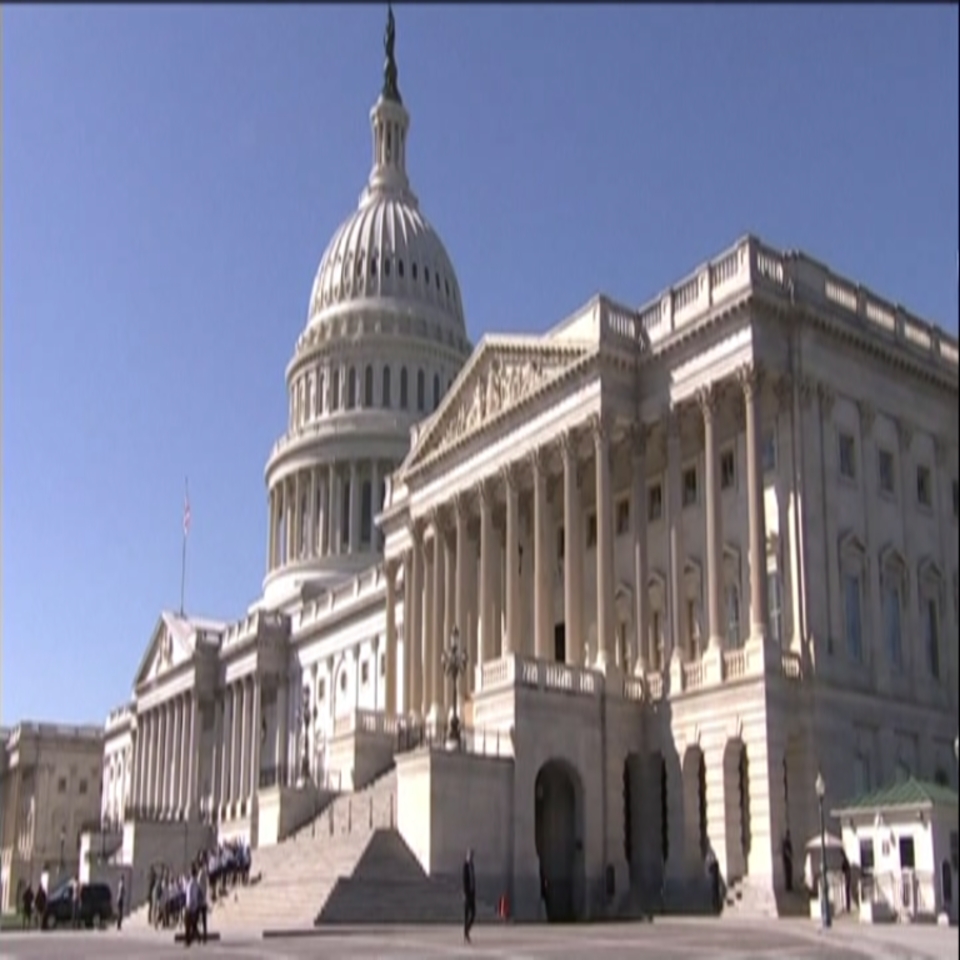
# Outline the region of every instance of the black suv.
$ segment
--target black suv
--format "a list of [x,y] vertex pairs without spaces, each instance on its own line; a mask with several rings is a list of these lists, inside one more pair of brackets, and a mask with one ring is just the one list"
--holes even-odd
[[[78,923],[89,929],[95,926],[104,926],[115,918],[112,891],[109,885],[102,883],[81,884]],[[48,900],[42,920],[43,929],[51,929],[58,926],[67,927],[74,925],[74,912],[73,889],[70,884],[65,884],[53,892]]]

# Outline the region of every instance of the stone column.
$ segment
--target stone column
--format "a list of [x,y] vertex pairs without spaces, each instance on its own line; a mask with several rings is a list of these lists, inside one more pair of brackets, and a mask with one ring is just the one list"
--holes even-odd
[[357,461],[351,460],[349,470],[349,554],[354,555],[359,552],[360,537],[359,522],[359,506],[360,502],[359,489],[359,473]]
[[667,633],[671,650],[664,650],[665,669],[673,657],[682,663],[685,640],[684,569],[685,560],[682,527],[682,476],[680,422],[679,413],[675,408],[665,412],[667,469],[666,515],[669,538],[668,544],[669,568],[667,589],[669,598],[669,629]]
[[553,660],[553,643],[550,635],[551,617],[548,610],[548,587],[551,582],[552,570],[551,554],[547,542],[547,481],[544,451],[537,449],[530,456],[533,478],[533,513],[534,611],[534,656],[540,660]]
[[328,533],[329,498],[328,477],[320,473],[321,468],[317,467],[319,488],[317,525],[314,532],[317,542],[317,555],[324,558],[329,552]]
[[760,368],[753,365],[741,370],[739,378],[744,394],[749,538],[750,600],[750,640],[761,644],[767,639],[767,583],[765,517],[761,453],[759,440],[760,418],[759,402],[760,388]]
[[403,658],[403,671],[402,694],[398,699],[398,712],[406,716],[410,715],[413,701],[411,682],[411,672],[413,660],[413,636],[411,620],[413,615],[412,590],[412,551],[406,550],[403,556],[403,641],[404,645]]
[[409,681],[410,699],[407,711],[414,716],[418,714],[423,715],[422,709],[426,699],[424,678],[426,642],[425,637],[426,633],[424,618],[425,568],[425,549],[422,526],[418,522],[412,530],[411,570],[410,643],[410,674]]
[[173,716],[173,749],[172,753],[170,795],[169,805],[176,819],[182,807],[182,799],[181,787],[184,764],[186,760],[183,742],[184,737],[183,708],[183,700],[182,695],[177,695],[171,705]]
[[230,760],[230,803],[235,804],[239,801],[241,732],[241,699],[239,683],[235,681],[231,686],[231,737]]
[[[186,705],[188,720],[188,761],[186,781],[186,794],[185,813],[188,820],[192,819],[198,814],[199,781],[199,744],[200,732],[198,720],[198,703],[196,691],[189,693]],[[211,773],[211,782],[213,777]]]
[[567,432],[561,438],[564,498],[564,608],[566,661],[568,665],[583,667],[583,632],[580,614],[582,583],[582,552],[580,548],[580,532],[578,494],[578,453],[575,433]]
[[521,650],[520,633],[520,589],[518,564],[519,550],[519,493],[515,471],[511,468],[506,468],[503,472],[506,496],[506,543],[505,547],[506,615],[507,630],[502,645],[503,655],[507,656]]
[[479,602],[480,640],[478,662],[479,674],[482,679],[482,665],[493,659],[495,632],[493,618],[493,554],[495,547],[493,523],[493,492],[491,484],[487,482],[478,485],[478,495],[480,510],[480,563]]
[[153,793],[155,780],[155,767],[156,745],[154,718],[154,711],[151,710],[144,715],[145,729],[145,762],[143,804],[147,809],[152,809],[154,805]]
[[340,535],[340,522],[339,518],[341,501],[336,463],[330,463],[328,470],[328,533],[327,554],[334,557],[340,553],[341,540]]
[[633,539],[635,648],[634,653],[634,673],[643,677],[648,667],[649,628],[648,623],[648,582],[649,578],[647,540],[647,504],[646,427],[638,424],[633,437],[633,478],[630,511]]
[[443,701],[442,692],[442,674],[439,661],[440,653],[445,643],[442,633],[444,625],[444,581],[443,574],[444,552],[444,532],[440,514],[436,511],[433,518],[434,542],[432,580],[432,600],[429,661],[428,666],[428,675],[430,679],[430,715],[442,719],[440,712]]
[[274,499],[273,490],[269,490],[267,496],[268,516],[267,533],[266,568],[268,572],[272,570],[272,553],[273,531]]
[[295,561],[300,559],[303,547],[301,535],[303,527],[302,517],[303,507],[303,476],[302,471],[297,471],[294,478],[294,494],[293,527],[291,542],[291,560]]
[[259,787],[260,763],[262,740],[261,697],[262,689],[261,679],[257,674],[251,678],[250,689],[250,732],[247,741],[247,751],[249,756],[248,789],[251,802],[256,799]]
[[[456,556],[455,560],[456,578],[456,599],[455,624],[459,630],[464,649],[469,650],[469,641],[468,610],[469,598],[467,594],[468,588],[468,523],[469,517],[468,504],[464,496],[460,496],[455,500],[456,520]],[[475,665],[471,663],[468,670]]]
[[610,483],[609,450],[609,438],[606,425],[600,417],[594,417],[592,424],[595,452],[597,503],[597,668],[605,671],[615,663],[612,647],[615,627],[614,618],[614,557],[612,499]]
[[159,805],[165,817],[169,812],[169,792],[171,779],[172,741],[173,727],[170,702],[168,701],[162,706],[162,733],[163,741],[160,777]]
[[308,556],[313,557],[317,555],[318,505],[318,468],[314,467],[310,471],[309,497],[308,512],[309,521],[307,527],[308,542],[306,546],[306,552]]
[[241,704],[240,717],[240,744],[239,755],[238,794],[241,801],[246,799],[249,779],[250,753],[250,738],[251,734],[250,717],[251,700],[249,688],[250,684],[249,677],[244,677],[240,682],[239,688]]
[[397,565],[395,561],[389,560],[384,563],[384,571],[386,579],[386,614],[385,686],[385,711],[388,716],[394,716],[397,712],[397,678],[396,674],[397,660],[396,590]]
[[371,487],[371,516],[370,547],[371,551],[380,550],[379,533],[375,520],[382,511],[384,505],[381,496],[381,481],[380,472],[381,466],[379,460],[373,459],[370,465]]
[[703,419],[705,476],[704,489],[706,521],[706,552],[705,563],[707,586],[707,628],[709,649],[714,653],[723,649],[724,624],[722,608],[721,577],[723,566],[722,529],[720,494],[719,461],[715,431],[715,416],[717,404],[717,389],[711,385],[700,390],[697,397]]
[[221,764],[220,787],[220,804],[223,808],[231,801],[231,765],[232,761],[231,748],[233,715],[232,710],[232,688],[228,686],[224,691],[221,726]]
[[[455,546],[452,540],[453,534],[448,530],[444,532],[443,543],[444,567],[444,583],[443,588],[444,600],[443,633],[439,647],[439,658],[449,646],[454,626],[461,627],[455,622],[456,594]],[[448,688],[445,674],[441,667],[437,669],[440,676],[440,694],[443,707],[442,714],[446,718],[452,705],[452,692]],[[461,630],[460,638],[461,648],[466,641],[466,634]],[[458,688],[458,697],[462,690]]]
[[222,783],[221,778],[223,746],[222,741],[223,719],[223,700],[215,695],[213,704],[214,720],[212,747],[212,757],[210,777],[210,798],[211,808],[218,808],[222,801]]
[[277,690],[277,723],[275,757],[277,786],[282,787],[290,784],[289,735],[289,679],[285,673],[281,673],[278,679]]

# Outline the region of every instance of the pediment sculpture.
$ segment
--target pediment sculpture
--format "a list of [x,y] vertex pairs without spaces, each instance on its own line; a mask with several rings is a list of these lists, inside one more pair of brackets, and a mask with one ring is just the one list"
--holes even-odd
[[545,361],[541,356],[510,359],[495,356],[464,385],[463,396],[457,399],[457,405],[447,417],[439,447],[444,448],[477,429],[503,411],[520,403],[566,366],[568,361]]

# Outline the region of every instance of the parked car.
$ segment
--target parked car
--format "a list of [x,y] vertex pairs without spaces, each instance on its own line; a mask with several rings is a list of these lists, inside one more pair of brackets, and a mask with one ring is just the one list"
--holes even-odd
[[[79,922],[84,928],[102,927],[115,919],[112,890],[109,885],[102,883],[81,884],[80,893]],[[42,921],[43,929],[51,929],[61,926],[72,926],[74,922],[73,886],[69,882],[55,890],[49,897]]]

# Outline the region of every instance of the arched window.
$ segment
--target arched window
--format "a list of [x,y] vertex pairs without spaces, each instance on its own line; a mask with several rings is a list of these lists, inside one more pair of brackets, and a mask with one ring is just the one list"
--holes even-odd
[[372,365],[367,365],[364,378],[364,406],[367,408],[372,408],[374,404],[374,373]]
[[402,410],[407,410],[409,405],[408,390],[408,373],[406,367],[402,367],[400,373],[400,401],[399,405]]
[[439,407],[440,401],[440,379],[439,374],[435,374],[433,380],[433,409],[435,410]]
[[421,368],[417,374],[417,408],[418,412],[424,412],[425,408],[425,376],[424,372]]
[[353,409],[356,407],[358,390],[356,368],[351,366],[348,373],[348,386],[347,409]]
[[389,408],[391,404],[391,369],[389,365],[385,365],[382,372],[382,392],[381,403],[383,408]]
[[318,416],[324,413],[324,398],[325,378],[323,372],[321,371],[318,378],[318,383],[316,401],[316,411]]

